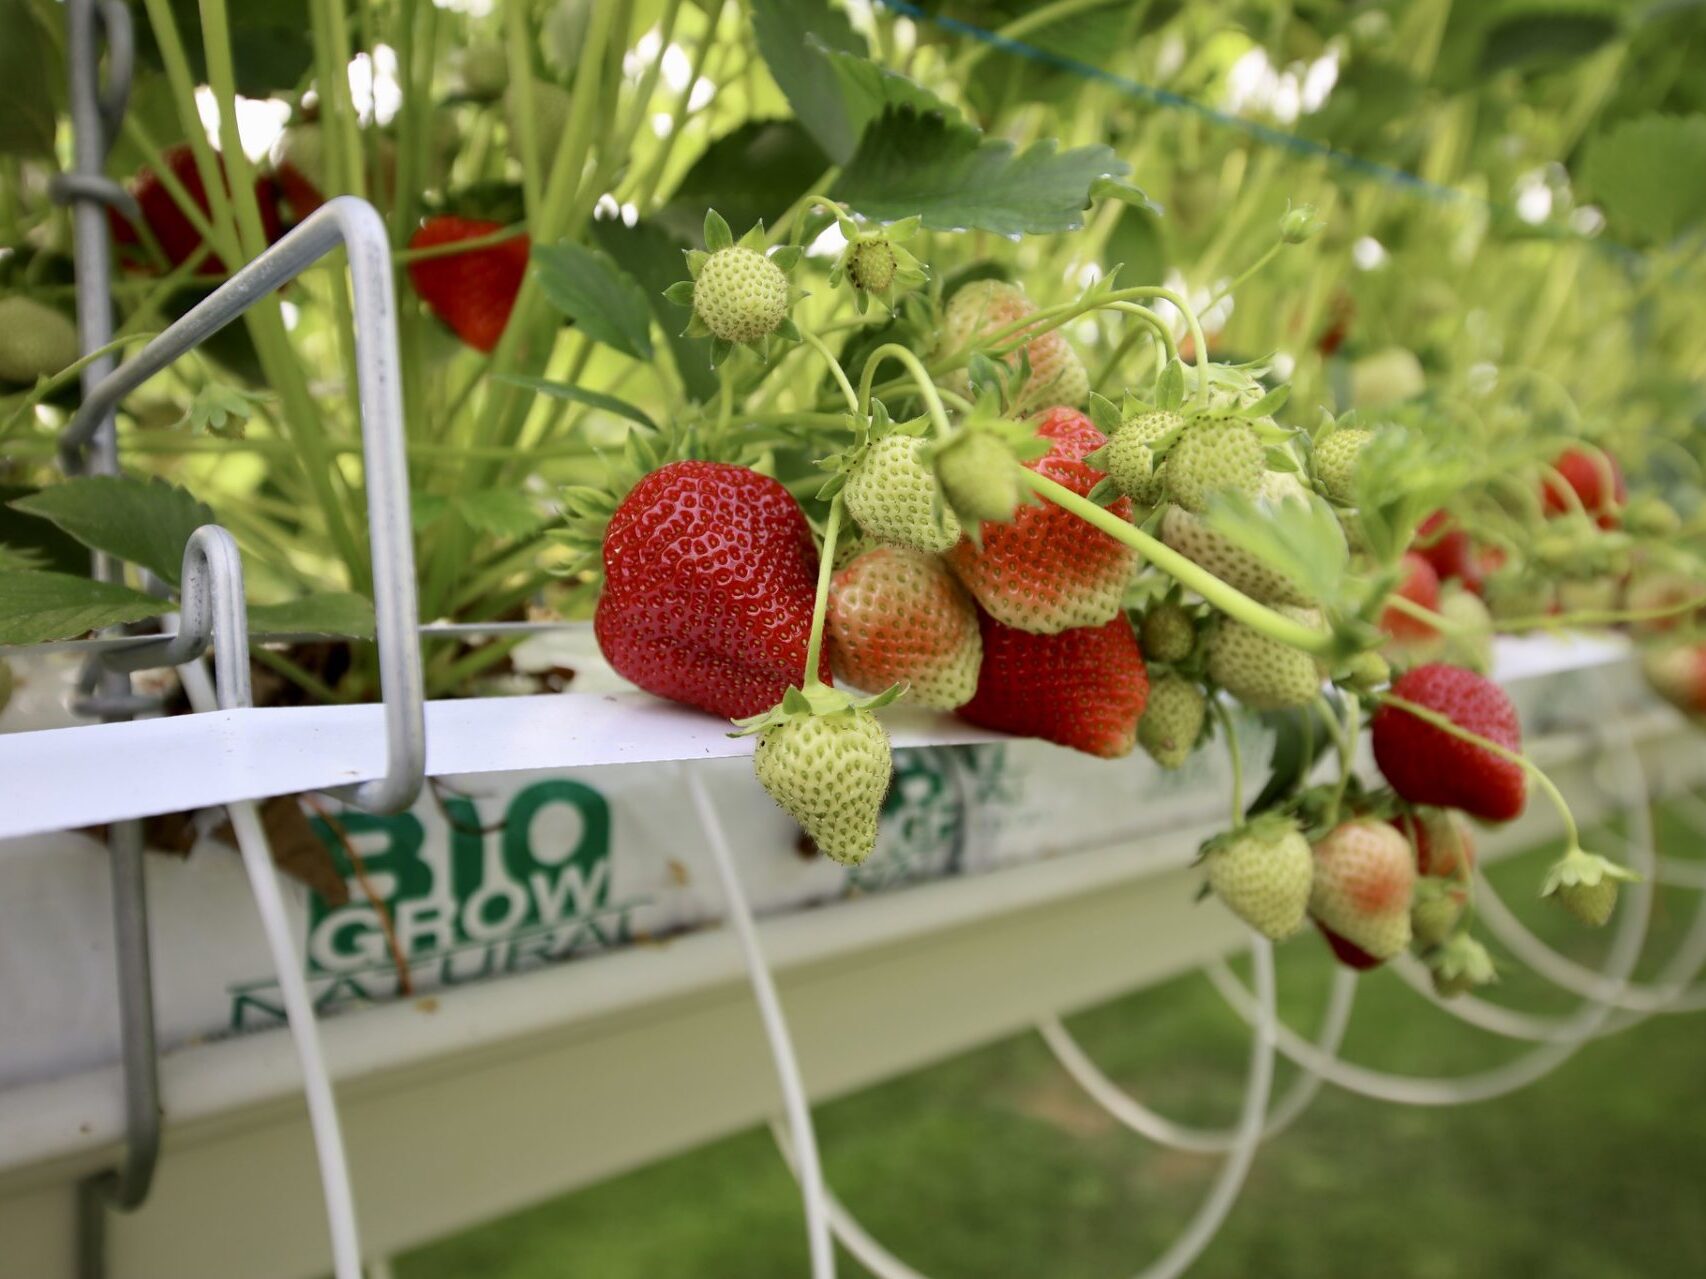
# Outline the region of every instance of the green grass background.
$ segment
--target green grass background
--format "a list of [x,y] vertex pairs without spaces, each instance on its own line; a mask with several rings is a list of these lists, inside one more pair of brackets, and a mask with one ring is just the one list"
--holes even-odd
[[[1586,1048],[1542,1082],[1503,1100],[1450,1110],[1398,1108],[1325,1088],[1303,1119],[1259,1155],[1231,1219],[1190,1274],[1196,1279],[1332,1279],[1377,1275],[1416,1279],[1667,1279],[1706,1275],[1706,1016],[1658,1018]],[[903,1260],[935,1279],[1118,1279],[1142,1269],[1180,1231],[1207,1189],[1216,1161],[1156,1148],[1120,1127],[1080,1093],[1035,1037],[1022,1035],[817,1108],[826,1173],[844,1202]],[[398,1279],[797,1279],[807,1271],[798,1196],[766,1133],[755,1129],[399,1258]],[[1183,1121],[1230,1124],[1239,1105],[1248,1034],[1199,974],[1090,1010],[1069,1023],[1102,1069],[1142,1100]],[[1458,1073],[1506,1061],[1522,1047],[1464,1026],[1425,1003],[1388,973],[1364,976],[1343,1053],[1349,1060],[1405,1073]],[[1500,895],[1562,952],[1595,964],[1606,943],[1532,898],[1548,849],[1491,868]],[[1280,949],[1281,1013],[1311,1036],[1332,968],[1313,934]],[[1643,973],[1649,974],[1682,936],[1696,895],[1661,889]],[[1505,977],[1493,998],[1530,1011],[1567,1010],[1573,1003],[1498,954]],[[1701,857],[1701,837],[1661,809],[1659,849],[1672,855]],[[853,1279],[867,1273],[844,1254],[838,1272]]]

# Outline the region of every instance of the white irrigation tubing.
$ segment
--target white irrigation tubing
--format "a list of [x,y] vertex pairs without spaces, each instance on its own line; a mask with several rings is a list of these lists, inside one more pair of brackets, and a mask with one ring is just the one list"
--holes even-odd
[[[363,1279],[355,1204],[335,1100],[318,1033],[317,1025],[268,842],[253,801],[241,801],[227,807],[285,1006],[289,1030],[298,1056],[325,1203],[336,1279]],[[176,668],[194,711],[203,712],[218,708],[214,688],[200,659]]]
[[[1271,943],[1251,932],[1251,947],[1257,995],[1249,1068],[1239,1122],[1212,1187],[1189,1224],[1160,1257],[1136,1275],[1134,1279],[1177,1279],[1197,1260],[1220,1229],[1235,1202],[1263,1136],[1274,1063],[1276,1014],[1274,965]],[[841,1243],[878,1279],[927,1279],[897,1258],[867,1232],[843,1205],[831,1198],[831,1218]],[[784,1134],[774,1124],[771,1129],[791,1170],[797,1166]]]
[[[1658,861],[1653,845],[1649,787],[1633,743],[1625,739],[1614,757],[1626,761],[1633,839],[1625,841],[1636,870],[1645,877],[1626,891],[1617,933],[1607,953],[1605,968],[1597,974],[1570,964],[1584,1000],[1575,1012],[1560,1019],[1521,1013],[1475,998],[1434,1002],[1462,1020],[1498,1034],[1539,1042],[1539,1048],[1486,1072],[1451,1078],[1407,1076],[1356,1066],[1319,1051],[1282,1023],[1278,1027],[1279,1049],[1295,1063],[1352,1092],[1400,1104],[1434,1106],[1469,1104],[1505,1095],[1544,1077],[1590,1040],[1640,1021],[1643,1010],[1632,1011],[1631,992],[1663,990],[1673,1009],[1706,958],[1706,901],[1702,902],[1695,924],[1667,967],[1665,984],[1657,988],[1631,987],[1629,980],[1645,946]],[[1513,918],[1482,879],[1476,890],[1486,894],[1478,903],[1493,933],[1554,982],[1569,962],[1545,947]],[[1222,960],[1207,969],[1219,992],[1247,1019],[1253,1015],[1248,992]],[[1419,986],[1419,973],[1404,959],[1398,971],[1412,986]]]
[[747,899],[737,874],[724,829],[697,768],[685,763],[678,765],[693,802],[713,858],[761,1018],[784,1103],[784,1109],[795,1148],[802,1152],[802,1168],[796,1173],[804,1205],[812,1279],[835,1279],[835,1262],[828,1201],[811,1114],[791,1037],[768,964],[764,957]]
[[[1201,1154],[1224,1153],[1238,1140],[1238,1128],[1206,1129],[1175,1123],[1134,1099],[1095,1064],[1057,1016],[1039,1020],[1037,1030],[1059,1063],[1091,1098],[1124,1126],[1154,1142],[1178,1150]],[[1315,1043],[1321,1051],[1336,1056],[1347,1029],[1357,987],[1356,974],[1340,967],[1335,974]],[[1268,1141],[1282,1133],[1306,1111],[1325,1082],[1319,1074],[1301,1069],[1266,1119],[1261,1140]]]

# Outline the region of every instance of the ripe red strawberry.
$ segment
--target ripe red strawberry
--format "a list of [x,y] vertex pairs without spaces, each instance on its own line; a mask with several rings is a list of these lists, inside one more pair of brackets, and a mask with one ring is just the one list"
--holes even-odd
[[[1406,552],[1401,561],[1403,576],[1395,594],[1427,609],[1437,612],[1440,602],[1440,580],[1432,564],[1417,552]],[[1379,627],[1396,640],[1407,643],[1421,643],[1438,638],[1438,632],[1432,625],[1395,607],[1389,606],[1380,614]]]
[[[480,249],[411,262],[408,268],[411,281],[429,309],[471,347],[489,354],[501,338],[526,272],[531,244],[527,234],[520,234]],[[449,215],[430,216],[410,239],[411,250],[449,244],[488,235],[502,229],[502,223]]]
[[[742,466],[681,460],[645,475],[612,514],[602,543],[606,580],[594,620],[599,649],[617,672],[647,691],[733,719],[760,714],[778,704],[789,687],[803,682],[818,560],[811,529],[798,504],[780,483]],[[820,679],[830,681],[827,653],[820,663]]]
[[1460,580],[1466,588],[1479,593],[1485,572],[1467,533],[1445,510],[1432,512],[1421,524],[1411,549],[1431,565],[1441,582],[1453,579]]
[[1476,860],[1471,830],[1459,813],[1446,809],[1423,807],[1399,816],[1394,823],[1410,841],[1415,850],[1418,874],[1451,879],[1467,878]]
[[[1578,499],[1582,508],[1604,529],[1615,528],[1621,521],[1621,509],[1627,502],[1627,486],[1620,467],[1614,458],[1600,450],[1587,448],[1569,448],[1552,465]],[[1545,512],[1550,516],[1573,512],[1574,505],[1555,477],[1548,474],[1543,478],[1542,491]]]
[[1315,843],[1310,912],[1342,961],[1357,969],[1375,966],[1403,951],[1412,940],[1410,910],[1415,880],[1414,858],[1407,840],[1392,826],[1375,818],[1358,818],[1343,822]]
[[878,693],[896,683],[908,684],[907,699],[913,703],[948,710],[966,703],[976,690],[982,647],[975,606],[939,558],[906,547],[880,546],[860,554],[832,578],[825,634],[836,677],[859,688]]
[[1104,758],[1119,758],[1132,751],[1148,694],[1148,674],[1131,625],[1122,613],[1103,626],[1076,628],[1044,636],[1003,625],[986,614],[979,614],[984,654],[976,695],[957,712],[971,723],[1016,735],[1037,737]]
[[[984,525],[981,547],[966,539],[947,553],[948,562],[981,606],[1004,625],[1046,635],[1076,627],[1101,626],[1117,615],[1128,583],[1138,564],[1137,553],[1076,516],[1045,502],[1021,507],[1010,523]],[[1085,496],[1104,476],[1081,459],[1107,442],[1083,412],[1060,406],[1042,416],[1035,433],[1052,444],[1049,454],[1023,465]],[[1131,499],[1121,497],[1107,508],[1118,518],[1131,519]]]
[[[1383,704],[1372,719],[1373,748],[1378,767],[1400,796],[1412,803],[1453,807],[1487,821],[1509,821],[1524,811],[1527,776],[1520,765],[1452,735],[1398,707]],[[1392,685],[1392,694],[1442,715],[1458,727],[1514,752],[1521,751],[1521,730],[1515,710],[1505,693],[1488,679],[1460,667],[1431,663],[1413,668]]]
[[1357,971],[1367,971],[1377,967],[1385,961],[1368,953],[1328,927],[1319,920],[1312,917],[1312,921],[1327,942],[1335,958],[1343,965]]
[[[147,226],[172,267],[180,266],[201,251],[203,238],[178,205],[155,170],[144,167],[136,176],[130,186]],[[167,168],[204,216],[211,218],[210,202],[191,147],[183,142],[161,152]],[[272,177],[262,176],[256,179],[255,192],[268,244],[277,240],[284,230],[279,210],[280,192]],[[141,246],[138,232],[123,215],[109,209],[109,220],[115,241],[121,246]],[[228,269],[218,254],[209,252],[195,269],[200,274],[218,274]],[[219,168],[229,193],[229,180],[222,157],[218,158]],[[131,262],[140,263],[140,254],[130,254]]]

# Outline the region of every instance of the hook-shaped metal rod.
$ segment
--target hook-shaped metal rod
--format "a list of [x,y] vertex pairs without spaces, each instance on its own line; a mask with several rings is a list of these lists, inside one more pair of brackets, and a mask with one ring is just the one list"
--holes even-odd
[[177,632],[142,645],[107,652],[101,659],[111,668],[129,671],[180,666],[201,656],[211,643],[214,650],[218,703],[221,710],[251,705],[249,645],[242,562],[235,538],[222,526],[211,524],[197,528],[188,541],[184,553],[179,606],[180,617]]
[[370,203],[349,195],[330,199],[300,225],[249,263],[92,389],[61,435],[61,450],[78,455],[123,397],[239,316],[263,296],[289,282],[340,245],[347,249],[356,333],[356,357],[381,679],[388,753],[386,775],[352,789],[350,801],[373,812],[395,812],[409,805],[420,791],[425,767],[423,688],[417,627],[418,619],[391,255],[384,222]]

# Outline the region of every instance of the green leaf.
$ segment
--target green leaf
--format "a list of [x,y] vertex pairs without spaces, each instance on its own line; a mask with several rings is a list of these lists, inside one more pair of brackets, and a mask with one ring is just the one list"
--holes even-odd
[[568,242],[534,248],[531,259],[547,299],[591,337],[634,359],[646,361],[653,359],[649,302],[643,287],[604,252]]
[[324,636],[371,639],[376,631],[373,606],[367,598],[350,593],[330,592],[302,597],[288,602],[264,605],[250,604],[246,610],[251,633]]
[[[1337,726],[1329,719],[1321,701],[1317,700],[1302,708],[1261,714],[1262,724],[1275,734],[1268,780],[1247,810],[1246,816],[1251,817],[1275,807],[1293,794],[1307,779],[1315,763],[1333,744]],[[1336,712],[1341,698],[1337,689],[1329,689],[1325,696]]]
[[842,52],[825,48],[823,53],[831,69],[841,85],[848,112],[857,133],[861,133],[870,122],[878,118],[890,107],[908,106],[921,114],[936,113],[951,128],[974,140],[980,136],[980,129],[964,120],[959,110],[928,89],[906,77],[881,66],[861,54]]
[[161,615],[174,607],[171,601],[146,595],[127,587],[68,574],[14,570],[0,572],[0,645],[34,644],[79,637],[93,630]]
[[[266,98],[275,90],[293,90],[298,88],[314,62],[311,35],[315,24],[310,20],[308,0],[245,0],[227,7],[237,92],[245,97]],[[201,23],[199,0],[168,0],[185,48],[196,84],[208,81],[203,42],[199,35]],[[162,61],[151,23],[139,16],[135,26],[139,59],[161,69]]]
[[497,537],[522,538],[536,531],[546,523],[547,517],[525,493],[514,490],[493,489],[458,495],[453,500],[454,508],[465,524],[474,531]]
[[1331,607],[1345,591],[1349,554],[1347,543],[1337,517],[1323,499],[1311,493],[1307,501],[1287,500],[1276,503],[1253,501],[1242,494],[1228,493],[1212,497],[1207,517],[1209,525],[1233,543],[1297,585],[1305,595]]
[[1113,198],[1131,207],[1158,216],[1162,214],[1161,206],[1156,203],[1138,186],[1122,178],[1110,177],[1100,177],[1091,184],[1090,195],[1092,199]]
[[747,227],[761,221],[772,224],[803,195],[831,164],[809,133],[796,120],[756,120],[747,122],[712,142],[688,171],[665,206],[653,217],[688,242],[698,237],[706,210],[714,208],[736,226]]
[[591,233],[600,247],[642,284],[663,332],[689,396],[703,403],[716,395],[719,385],[710,367],[708,339],[681,337],[681,311],[663,297],[664,291],[680,279],[682,251],[691,246],[664,227],[643,218],[633,227],[614,219],[594,222]]
[[1620,233],[1654,241],[1667,241],[1706,220],[1706,115],[1684,116],[1649,115],[1621,123],[1588,144],[1584,165],[1584,180],[1594,198],[1604,207],[1608,220]]
[[148,569],[174,587],[180,579],[184,549],[191,534],[200,526],[216,522],[212,510],[184,490],[159,479],[148,480],[119,476],[92,476],[68,480],[11,503],[16,510],[45,518],[88,547]]
[[56,104],[62,96],[61,60],[26,0],[0,0],[0,79],[0,154],[52,157],[55,134]]
[[1107,146],[1095,145],[1058,153],[1052,140],[1038,142],[1019,154],[1008,141],[980,140],[938,116],[893,106],[869,126],[834,188],[834,194],[868,217],[887,222],[916,215],[933,230],[979,229],[1010,236],[1071,230],[1080,227],[1091,184],[1100,177],[1125,172],[1127,167]]
[[554,398],[567,400],[602,409],[654,431],[658,429],[655,422],[640,407],[614,396],[565,383],[555,382],[544,378],[515,374],[502,374],[496,380],[537,391]]
[[848,104],[840,78],[832,69],[826,49],[863,57],[868,52],[864,40],[854,31],[844,11],[827,0],[751,0],[751,21],[759,49],[772,75],[802,124],[832,162],[843,163],[854,153],[859,141],[860,123]]
[[1572,12],[1555,0],[1540,4],[1516,6],[1517,11],[1495,21],[1485,36],[1478,62],[1483,75],[1509,69],[1550,69],[1586,56],[1617,36],[1621,25],[1617,6],[1604,0],[1577,0],[1577,11]]

